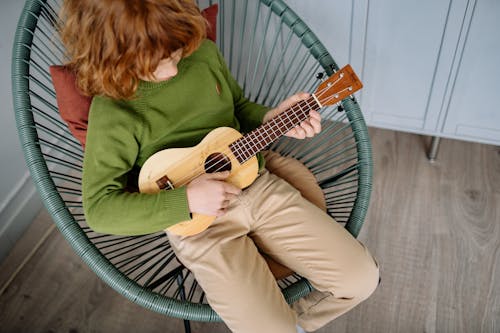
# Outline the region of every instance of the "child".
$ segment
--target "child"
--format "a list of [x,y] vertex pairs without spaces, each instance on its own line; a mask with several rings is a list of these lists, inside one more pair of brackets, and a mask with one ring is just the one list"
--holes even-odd
[[[309,95],[302,92],[292,96],[273,109],[249,102],[232,76],[214,43],[204,40],[206,23],[192,0],[65,0],[62,12],[63,25],[61,35],[71,60],[69,65],[76,71],[78,84],[83,93],[94,96],[90,111],[83,171],[83,200],[87,223],[97,232],[126,235],[146,234],[163,230],[178,222],[189,220],[191,212],[218,217],[205,232],[189,237],[167,234],[178,259],[191,270],[206,293],[208,301],[233,332],[294,332],[302,327],[309,331],[316,330],[364,300],[374,291],[378,282],[378,268],[373,258],[363,246],[324,212],[306,200],[288,183],[265,170],[262,163],[259,177],[244,191],[224,181],[230,173],[218,172],[199,176],[185,186],[155,194],[133,193],[126,191],[127,186],[137,182],[137,172],[150,155],[165,148],[195,146],[211,130],[225,125],[246,133]],[[316,290],[290,307],[285,301],[275,280],[258,249],[308,279]],[[319,113],[311,111],[310,118],[289,132],[288,136],[300,139],[313,136],[321,130]]]

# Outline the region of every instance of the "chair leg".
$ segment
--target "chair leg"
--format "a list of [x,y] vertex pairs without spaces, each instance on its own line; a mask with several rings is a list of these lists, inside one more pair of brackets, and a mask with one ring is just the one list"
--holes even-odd
[[189,320],[184,320],[184,325],[185,333],[191,333],[190,322]]
[[[185,295],[184,282],[184,278],[181,271],[181,273],[178,275],[176,280],[179,287],[179,295],[181,300],[185,301],[186,299]],[[191,333],[190,322],[189,320],[183,320],[184,324],[185,333]]]
[[431,163],[435,162],[439,148],[440,138],[435,136],[431,138],[433,139],[432,140],[430,149],[427,155],[428,158]]

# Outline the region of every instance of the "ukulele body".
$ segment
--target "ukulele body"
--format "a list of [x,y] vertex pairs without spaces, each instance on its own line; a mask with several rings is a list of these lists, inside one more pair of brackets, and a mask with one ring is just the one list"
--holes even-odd
[[[220,127],[209,132],[198,145],[188,148],[177,148],[167,149],[157,152],[147,159],[140,171],[138,182],[140,192],[152,194],[162,191],[187,185],[192,180],[202,174],[220,171],[229,170],[230,174],[226,181],[242,189],[252,184],[258,175],[258,161],[255,155],[241,165],[228,146],[243,135],[233,128],[225,127]],[[194,235],[206,229],[217,217],[198,214],[192,214],[192,220],[184,221],[171,226],[167,230],[177,235],[186,236]]]
[[[230,176],[225,180],[242,189],[252,184],[258,174],[258,163],[255,153],[298,125],[309,117],[309,111],[338,103],[360,89],[362,84],[350,65],[346,65],[320,84],[314,93],[309,98],[296,103],[249,133],[245,135],[245,147],[239,147],[245,151],[236,153],[242,156],[248,155],[252,157],[241,164],[228,146],[242,137],[241,133],[231,128],[225,127],[218,128],[210,132],[198,145],[191,148],[176,148],[163,150],[151,156],[142,167],[139,177],[139,190],[143,193],[156,193],[162,190],[184,186],[199,175],[212,172],[230,170]],[[208,216],[193,214],[192,220],[180,222],[166,229],[173,233],[185,236],[194,235],[204,230],[215,220],[215,216]],[[219,168],[218,165],[225,165],[225,168]]]

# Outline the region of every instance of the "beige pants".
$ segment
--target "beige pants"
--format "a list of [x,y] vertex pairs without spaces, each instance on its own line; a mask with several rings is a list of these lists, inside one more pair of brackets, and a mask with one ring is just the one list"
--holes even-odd
[[[181,237],[169,234],[172,247],[183,264],[191,270],[206,293],[208,302],[234,333],[289,333],[296,332],[297,323],[307,331],[314,331],[349,310],[368,297],[377,287],[379,276],[377,264],[366,248],[324,212],[304,199],[296,189],[280,178],[265,171],[254,183],[232,202],[226,214],[218,219],[204,232],[190,237]],[[265,261],[259,253],[259,249],[309,280],[316,290],[289,307]]]

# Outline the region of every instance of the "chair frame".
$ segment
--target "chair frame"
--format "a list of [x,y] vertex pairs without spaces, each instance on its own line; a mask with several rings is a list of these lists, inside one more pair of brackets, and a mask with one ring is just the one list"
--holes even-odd
[[[162,314],[187,320],[204,321],[220,321],[219,316],[207,305],[182,300],[184,292],[182,278],[178,281],[180,288],[180,300],[165,296],[139,284],[117,269],[89,238],[78,222],[62,196],[54,181],[54,174],[49,168],[41,146],[37,124],[34,118],[32,104],[33,92],[32,85],[37,84],[32,74],[34,64],[31,60],[33,41],[37,28],[39,17],[47,13],[47,0],[28,0],[20,17],[13,48],[12,67],[12,80],[14,107],[19,136],[29,170],[42,200],[58,228],[77,254],[102,280],[128,299],[146,308]],[[357,177],[356,197],[349,212],[345,227],[352,235],[357,236],[363,224],[367,212],[372,183],[372,153],[367,129],[359,106],[355,98],[351,97],[342,101],[343,111],[354,137],[357,154],[357,160],[354,165],[331,177],[319,181],[321,188],[327,188],[349,173],[355,173]],[[331,75],[338,67],[324,46],[302,20],[281,0],[261,0],[259,4],[269,7],[295,35],[309,51],[327,75]],[[282,290],[287,302],[292,303],[311,292],[312,287],[306,279],[300,278]],[[277,143],[273,149],[290,153],[295,149],[296,145]],[[227,9],[221,6],[220,13]],[[227,51],[227,45],[220,47]]]

